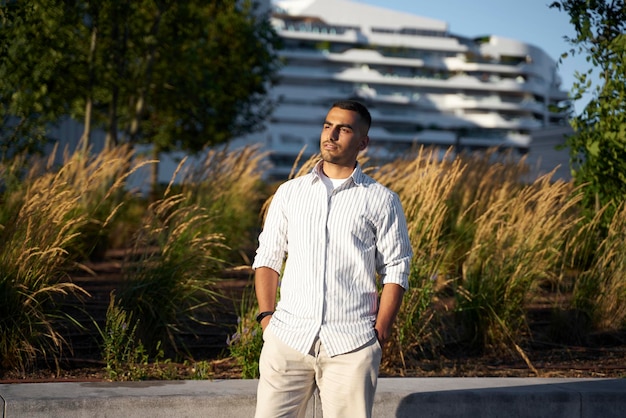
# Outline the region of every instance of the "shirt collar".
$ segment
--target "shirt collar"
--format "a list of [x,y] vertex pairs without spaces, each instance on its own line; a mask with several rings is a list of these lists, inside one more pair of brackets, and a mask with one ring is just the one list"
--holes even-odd
[[[353,183],[360,186],[364,185],[365,175],[362,170],[361,165],[357,162],[355,168],[350,176],[352,179]],[[312,170],[313,177],[312,182],[319,180],[321,181],[322,168],[323,164],[323,160],[320,160],[314,167]]]

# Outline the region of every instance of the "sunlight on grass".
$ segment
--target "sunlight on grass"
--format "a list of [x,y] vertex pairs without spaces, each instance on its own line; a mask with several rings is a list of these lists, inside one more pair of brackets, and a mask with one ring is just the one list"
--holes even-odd
[[[2,199],[0,238],[2,242],[0,249],[0,353],[3,367],[23,369],[33,367],[38,360],[51,360],[58,366],[58,360],[66,344],[59,329],[62,323],[79,324],[62,309],[63,299],[70,295],[87,296],[81,288],[70,281],[69,270],[76,268],[91,240],[85,237],[91,223],[103,229],[113,217],[121,202],[110,202],[110,198],[123,188],[126,176],[119,173],[129,172],[127,149],[120,149],[110,153],[103,153],[93,158],[86,158],[78,154],[66,155],[63,164],[57,168],[52,164],[52,157],[48,160],[35,160],[20,183],[16,171],[23,167],[22,161],[16,160],[14,166],[4,165],[1,171],[4,191]],[[99,207],[107,207],[100,220],[97,215]]]
[[[140,167],[152,161],[139,162],[129,147],[119,147],[93,156],[66,153],[57,166],[54,159],[28,161],[22,158],[0,164],[0,341],[1,369],[27,370],[47,361],[56,365],[71,348],[63,338],[68,326],[84,327],[63,308],[67,299],[79,304],[90,296],[70,279],[72,271],[81,268],[88,273],[87,263],[113,249],[124,250],[123,283],[117,290],[103,328],[115,333],[121,340],[101,340],[115,379],[139,378],[149,371],[149,363],[171,358],[195,363],[185,344],[200,328],[213,326],[214,315],[228,303],[239,308],[239,325],[233,327],[227,348],[247,377],[254,377],[261,344],[260,329],[253,319],[258,308],[250,293],[234,302],[219,288],[226,268],[249,268],[263,217],[277,184],[264,182],[265,156],[257,147],[211,150],[196,164],[186,168],[184,160],[160,197],[144,198],[127,191],[127,179]],[[626,326],[626,261],[625,254],[626,208],[621,205],[608,229],[603,229],[597,219],[588,221],[579,214],[580,191],[548,174],[529,181],[526,160],[495,152],[455,155],[421,147],[416,153],[376,168],[365,155],[359,159],[365,172],[397,193],[405,210],[414,257],[411,267],[409,286],[390,343],[386,345],[383,368],[407,374],[420,358],[440,356],[452,345],[469,353],[496,350],[506,356],[520,356],[536,372],[525,350],[535,339],[528,321],[528,308],[545,289],[563,293],[553,305],[555,325],[573,310],[578,320],[568,322],[568,330],[583,337],[587,332],[623,331]],[[320,157],[315,155],[305,161],[296,161],[290,179],[308,173]],[[204,365],[199,375],[209,373]]]

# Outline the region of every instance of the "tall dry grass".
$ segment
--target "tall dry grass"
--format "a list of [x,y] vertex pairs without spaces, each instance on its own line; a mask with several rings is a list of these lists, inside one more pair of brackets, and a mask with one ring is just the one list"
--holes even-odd
[[124,176],[119,175],[121,165],[127,170],[127,161],[123,156],[106,154],[90,157],[76,153],[66,155],[63,166],[55,167],[53,156],[49,160],[36,159],[25,174],[15,167],[23,167],[23,161],[16,160],[2,169],[2,224],[0,228],[0,347],[1,367],[25,370],[41,359],[57,362],[65,346],[60,328],[69,324],[77,325],[76,320],[64,312],[62,302],[68,296],[86,296],[84,290],[71,282],[68,272],[76,267],[84,254],[81,249],[91,245],[85,238],[85,232],[92,223],[105,227],[119,206],[115,204],[100,220],[94,216],[100,206],[105,206],[108,199],[124,186]]
[[259,212],[263,201],[267,197],[261,177],[266,167],[266,153],[260,151],[258,146],[248,146],[231,150],[227,148],[209,150],[202,161],[186,172],[183,177],[181,192],[190,203],[194,203],[206,209],[212,216],[212,232],[221,234],[224,238],[224,243],[229,250],[219,252],[220,257],[231,264],[249,264],[249,257],[254,248],[253,243],[256,239]]
[[[160,342],[168,353],[184,355],[186,349],[183,334],[194,334],[197,325],[209,325],[220,306],[221,291],[218,286],[223,269],[235,263],[247,262],[246,246],[251,247],[251,231],[257,220],[263,196],[260,188],[263,156],[255,146],[236,150],[210,150],[202,162],[181,175],[182,183],[175,186],[174,181],[179,172],[175,173],[163,197],[150,205],[142,227],[134,240],[135,254],[140,254],[139,259],[129,259],[124,267],[125,284],[119,294],[120,305],[138,321],[137,336],[148,350],[153,350]],[[180,171],[186,165],[184,159],[179,166]]]
[[[416,154],[383,166],[365,168],[375,179],[399,194],[406,215],[411,242],[415,255],[411,267],[409,289],[406,294],[396,322],[393,342],[386,347],[387,367],[411,368],[413,360],[421,353],[427,355],[435,354],[450,342],[466,341],[468,348],[504,348],[527,359],[521,345],[531,338],[526,321],[526,308],[533,299],[540,284],[559,280],[563,267],[563,247],[579,221],[575,208],[580,199],[569,184],[545,176],[529,184],[525,179],[528,169],[524,162],[491,153],[480,156],[454,156],[449,152],[440,159],[438,149],[420,148]],[[292,178],[309,171],[318,158],[314,155]]]
[[506,152],[502,153],[495,149],[489,149],[485,153],[461,154],[455,158],[462,160],[462,165],[467,168],[462,176],[456,183],[451,197],[450,208],[453,214],[453,219],[459,221],[475,219],[486,211],[492,201],[496,200],[500,194],[509,192],[520,187],[525,183],[525,178],[529,172],[525,157],[516,158],[510,153]]
[[457,306],[463,326],[474,347],[509,349],[525,356],[520,344],[529,337],[525,309],[536,294],[537,287],[545,281],[556,280],[561,273],[565,243],[578,221],[575,208],[580,199],[579,195],[574,194],[571,185],[562,181],[552,181],[550,173],[521,188],[504,187],[493,197],[483,213],[473,220],[475,228],[472,244],[462,266],[463,275],[457,290]]
[[396,161],[381,167],[372,174],[375,179],[398,193],[406,216],[409,235],[414,253],[409,279],[409,288],[405,295],[403,304],[398,315],[394,344],[388,347],[391,357],[400,359],[404,369],[408,366],[405,354],[417,349],[422,350],[429,346],[431,350],[441,344],[437,327],[439,319],[433,307],[439,291],[446,286],[455,261],[449,258],[453,252],[445,240],[448,222],[448,202],[455,185],[466,170],[459,159],[452,159],[450,153],[446,153],[442,159],[438,158],[439,153],[437,149],[428,149],[421,147],[415,157]]
[[[238,322],[237,327],[232,336],[228,338],[228,348],[231,356],[235,358],[242,367],[242,378],[258,378],[259,374],[258,365],[258,361],[263,342],[261,329],[256,322],[255,318],[258,312],[258,304],[254,293],[254,289],[250,288],[245,291],[238,309]],[[311,171],[320,158],[320,154],[315,154],[311,156],[305,161],[301,161],[304,151],[304,147],[298,155],[295,160],[288,178],[288,180],[307,174]],[[256,222],[261,227],[273,197],[274,188],[277,186],[273,184],[271,190],[268,188],[264,196]],[[261,229],[257,229],[257,234]]]
[[138,170],[147,165],[154,164],[151,160],[142,161],[135,159],[133,148],[128,145],[123,145],[108,149],[96,154],[85,157],[79,152],[71,154],[65,153],[63,163],[63,170],[64,180],[73,187],[76,192],[80,194],[80,204],[81,210],[88,214],[88,221],[81,231],[81,239],[79,245],[73,249],[79,255],[84,258],[102,258],[112,239],[121,240],[120,236],[126,235],[124,231],[116,228],[117,217],[126,215],[131,203],[137,199],[128,189],[127,184],[129,178]]
[[[605,237],[601,240],[593,253],[594,257],[588,266],[580,271],[574,285],[572,306],[589,321],[590,330],[617,331],[626,329],[626,251],[626,204],[622,204],[617,207],[610,223]],[[599,211],[594,219],[588,224],[583,225],[577,241],[579,250],[586,252],[586,242],[584,238],[598,236],[595,230],[602,227],[603,211]]]
[[568,183],[552,180],[551,173],[528,184],[527,179],[528,170],[525,161],[494,153],[454,156],[448,153],[442,160],[437,160],[437,152],[421,149],[415,160],[398,160],[376,173],[376,179],[401,195],[415,256],[411,268],[411,287],[406,295],[397,320],[396,348],[390,347],[391,363],[406,368],[408,357],[419,357],[425,346],[438,350],[449,344],[466,344],[468,350],[495,348],[503,349],[521,356],[533,368],[522,346],[532,338],[527,325],[527,310],[541,284],[558,282],[563,275],[565,246],[580,222],[576,209],[581,197]]
[[134,250],[130,254],[123,267],[124,282],[119,292],[119,305],[139,323],[136,334],[148,351],[153,352],[160,342],[171,352],[178,353],[185,349],[180,333],[190,330],[189,321],[205,322],[197,315],[217,298],[217,292],[213,289],[221,263],[215,256],[216,249],[223,248],[223,235],[209,232],[206,225],[212,222],[211,215],[204,208],[192,203],[181,193],[171,193],[169,187],[164,197],[150,204],[142,225],[133,240]]
[[[509,152],[501,153],[493,149],[485,152],[471,154],[463,153],[455,157],[465,168],[463,174],[454,185],[453,190],[447,203],[449,216],[448,232],[445,239],[449,248],[453,253],[450,257],[456,260],[463,260],[472,244],[476,226],[475,220],[484,213],[494,200],[503,194],[513,193],[520,188],[529,169],[525,162],[525,158],[515,159]],[[456,277],[462,276],[462,262],[455,262],[456,270],[452,274]]]
[[[66,153],[61,166],[55,166],[52,159],[36,161],[24,172],[24,160],[0,166],[0,354],[3,368],[30,368],[41,359],[57,362],[66,346],[59,328],[76,321],[65,313],[62,303],[69,297],[89,297],[69,280],[69,272],[113,235],[125,234],[133,249],[124,265],[125,287],[117,291],[116,307],[139,323],[127,324],[137,330],[129,344],[155,351],[161,342],[170,353],[183,354],[187,334],[210,323],[214,313],[224,302],[218,286],[223,267],[248,263],[261,222],[259,215],[271,199],[271,186],[262,181],[264,155],[255,148],[213,150],[201,163],[183,174],[181,184],[170,184],[162,197],[148,206],[137,205],[137,213],[143,216],[135,231],[121,217],[125,208],[136,200],[125,188],[128,177],[137,167],[130,149],[122,147],[94,156]],[[621,206],[605,236],[597,224],[578,217],[579,191],[549,175],[529,182],[525,162],[494,154],[438,157],[438,151],[422,148],[417,154],[380,167],[369,167],[367,158],[360,159],[365,171],[400,195],[415,255],[410,272],[410,285],[396,323],[393,341],[386,348],[387,366],[410,369],[422,355],[440,355],[448,344],[462,345],[465,350],[496,348],[520,355],[532,366],[523,349],[532,337],[527,320],[527,308],[545,282],[561,285],[566,274],[571,278],[573,299],[554,309],[575,309],[589,320],[594,330],[623,329],[626,325],[626,296],[624,246],[626,209]],[[254,332],[255,301],[251,298],[241,303],[241,322],[238,333]],[[261,341],[258,333],[246,339],[248,347],[231,346],[232,353],[254,363]],[[293,178],[308,172],[319,158],[316,154],[291,174]],[[109,355],[115,355],[115,344],[108,347]],[[583,320],[569,326],[587,326]]]
[[24,370],[33,366],[39,358],[56,361],[62,352],[65,343],[58,329],[59,318],[64,314],[59,305],[59,297],[82,292],[82,289],[68,281],[67,271],[72,267],[72,259],[66,248],[71,247],[79,235],[77,231],[86,224],[87,218],[83,215],[75,216],[79,206],[79,197],[67,190],[67,186],[59,182],[55,175],[50,174],[33,181],[24,192],[19,210],[0,229],[0,339],[0,354],[3,368]]

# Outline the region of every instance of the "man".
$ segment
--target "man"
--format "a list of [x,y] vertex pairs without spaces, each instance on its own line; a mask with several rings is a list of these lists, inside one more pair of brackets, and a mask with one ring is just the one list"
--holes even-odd
[[[334,103],[324,121],[320,139],[321,160],[309,174],[286,182],[277,189],[268,211],[254,262],[256,294],[260,310],[257,318],[263,329],[264,344],[261,355],[256,418],[304,417],[307,403],[316,387],[319,391],[324,417],[370,417],[372,409],[383,345],[389,336],[406,288],[412,251],[409,241],[405,218],[398,196],[363,173],[357,161],[358,154],[368,146],[371,117],[366,107],[354,100]],[[280,286],[280,300],[276,306],[279,276],[288,253]],[[383,287],[379,298],[377,275]]]

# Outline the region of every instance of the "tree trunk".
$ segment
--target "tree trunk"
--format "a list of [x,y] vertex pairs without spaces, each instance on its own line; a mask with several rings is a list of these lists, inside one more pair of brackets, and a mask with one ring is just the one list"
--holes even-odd
[[85,106],[84,129],[79,143],[79,147],[82,151],[83,154],[87,154],[90,145],[92,112],[93,104],[93,98],[94,70],[94,63],[93,65],[97,38],[97,28],[95,24],[92,29],[90,49],[88,60],[89,72],[89,78],[88,91]]
[[105,141],[105,149],[111,149],[118,145],[118,135],[117,112],[117,102],[119,94],[118,95],[119,90],[118,86],[114,85],[112,89],[112,97],[110,105],[109,103],[108,124],[108,129]]
[[150,183],[151,187],[150,198],[150,202],[153,202],[159,199],[158,193],[159,189],[158,177],[160,161],[160,147],[155,144],[152,149],[152,159],[156,162],[151,165],[151,170]]
[[[140,122],[144,112],[146,99],[152,79],[152,74],[156,52],[156,44],[152,44],[146,57],[146,67],[144,79],[144,85],[139,90],[139,95],[135,104],[135,112],[131,122],[129,136],[131,142],[134,142],[140,131]],[[162,12],[160,9],[159,12],[155,17],[150,34],[156,37],[161,22]]]

